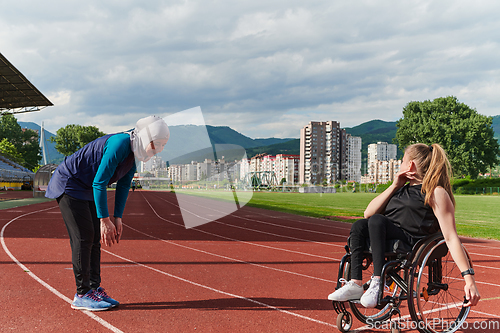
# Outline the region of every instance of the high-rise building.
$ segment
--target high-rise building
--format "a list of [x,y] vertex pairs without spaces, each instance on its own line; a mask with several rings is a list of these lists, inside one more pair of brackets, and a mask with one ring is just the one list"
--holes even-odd
[[379,143],[369,144],[368,147],[368,164],[377,160],[380,161],[388,161],[392,159],[396,160],[397,156],[397,145],[393,144],[389,144],[386,142],[377,142]]
[[215,162],[210,159],[205,159],[204,162],[197,163],[197,179],[200,180],[206,180],[211,178],[216,171],[216,167]]
[[384,142],[373,143],[368,145],[368,175],[371,183],[387,183],[388,181],[392,181],[396,170],[396,174],[399,170],[398,162],[396,161],[397,155],[397,145]]
[[239,168],[239,175],[240,180],[244,180],[246,175],[250,172],[250,162],[246,156],[243,159],[238,162]]
[[300,157],[299,155],[295,155],[277,154],[275,160],[273,170],[275,172],[278,182],[280,182],[284,179],[287,185],[293,185],[297,184],[299,180],[298,177],[298,173]]
[[160,156],[156,155],[152,157],[146,162],[142,162],[141,160],[140,166],[140,170],[137,171],[141,172],[153,172],[161,168],[165,168],[166,167],[165,163]]
[[347,134],[347,171],[346,180],[350,181],[361,182],[361,155],[362,141],[361,137],[357,137]]
[[371,173],[369,174],[371,183],[386,183],[394,180],[396,174],[399,172],[402,160],[396,160],[392,159],[388,161],[381,161],[377,160],[371,163]]
[[[348,179],[349,172],[348,167],[349,162],[347,134],[344,129],[340,129],[340,123],[333,121],[328,121],[324,122],[311,122],[301,130],[300,142],[299,183],[315,184],[318,185],[325,183],[332,184],[339,180],[344,180]],[[357,139],[353,139],[353,147],[355,146],[354,142],[358,142]]]

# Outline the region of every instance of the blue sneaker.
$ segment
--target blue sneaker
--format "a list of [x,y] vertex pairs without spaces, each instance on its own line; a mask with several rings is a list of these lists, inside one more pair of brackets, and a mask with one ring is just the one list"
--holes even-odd
[[91,311],[102,311],[110,309],[113,306],[109,303],[101,300],[96,294],[94,290],[90,290],[90,291],[86,293],[82,298],[76,294],[75,295],[73,302],[70,306],[74,309],[84,310]]
[[118,306],[120,303],[107,295],[104,288],[100,287],[98,287],[95,291],[95,295],[100,299],[105,302],[109,303],[114,307]]

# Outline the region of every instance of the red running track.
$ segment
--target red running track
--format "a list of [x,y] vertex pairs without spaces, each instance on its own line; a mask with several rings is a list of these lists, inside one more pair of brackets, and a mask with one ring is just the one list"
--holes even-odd
[[[62,217],[55,201],[1,211],[0,222],[3,249],[0,253],[2,295],[1,299],[0,332],[50,332],[67,330],[81,332],[338,332],[335,325],[336,315],[327,296],[334,289],[339,260],[345,252],[343,248],[350,228],[350,224],[245,207],[231,215],[193,229],[185,229],[174,193],[164,192],[138,191],[130,193],[124,216],[125,229],[121,243],[102,250],[102,284],[112,296],[121,302],[119,308],[110,311],[91,313],[70,309],[75,289],[71,267],[69,241]],[[471,255],[477,273],[476,277],[483,299],[471,312],[467,321],[471,323],[481,321],[500,322],[500,308],[496,306],[500,292],[500,283],[497,277],[500,272],[500,241],[461,238]],[[217,211],[219,203],[214,201],[196,208]],[[375,331],[363,328],[358,321],[354,326],[366,332]],[[470,329],[466,332],[495,331]],[[402,306],[403,315],[407,314],[406,307]]]

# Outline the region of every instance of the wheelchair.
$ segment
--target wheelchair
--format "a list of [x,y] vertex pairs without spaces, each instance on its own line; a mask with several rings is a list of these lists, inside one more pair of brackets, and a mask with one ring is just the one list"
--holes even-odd
[[[378,305],[374,308],[364,308],[358,300],[341,302],[333,301],[333,307],[337,314],[337,327],[343,333],[349,331],[353,323],[353,317],[346,307],[347,305],[358,320],[372,328],[385,328],[394,333],[398,333],[403,329],[410,329],[425,333],[455,332],[459,329],[469,314],[470,307],[462,307],[466,302],[463,289],[464,283],[460,270],[453,260],[441,232],[426,237],[418,241],[412,248],[407,244],[399,240],[387,240],[386,245],[386,261],[381,274],[381,285],[378,297]],[[345,247],[346,253],[340,261],[336,290],[342,286],[340,278],[350,281],[350,254],[349,243]],[[372,276],[373,268],[370,248],[368,241],[363,256],[363,276]],[[400,307],[406,300],[409,316],[401,317]],[[462,246],[471,268],[472,265],[468,251]],[[363,288],[368,289],[369,283],[364,283]]]

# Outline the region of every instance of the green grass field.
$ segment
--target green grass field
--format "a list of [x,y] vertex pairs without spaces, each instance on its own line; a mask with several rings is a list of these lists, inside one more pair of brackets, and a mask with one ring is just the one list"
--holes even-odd
[[[334,220],[355,221],[334,217],[345,216],[362,217],[367,204],[378,194],[372,193],[339,193],[331,194],[263,192],[255,192],[247,205],[267,209],[301,215],[323,218],[328,217]],[[500,195],[456,195],[456,222],[459,235],[500,240],[500,218],[499,214],[500,200]],[[233,193],[225,191],[176,191],[180,193],[205,196],[219,199],[233,201]],[[0,209],[5,209],[42,202],[49,200],[44,198],[32,198],[0,202]],[[248,196],[252,192],[238,192],[240,196]]]
[[[255,192],[248,205],[256,207],[296,214],[301,215],[317,217],[336,216],[355,216],[362,217],[364,210],[368,204],[377,194],[365,193],[307,194],[293,193]],[[500,240],[500,218],[498,212],[500,205],[500,196],[466,195],[455,195],[456,203],[456,222],[459,235],[474,237],[497,239]]]

